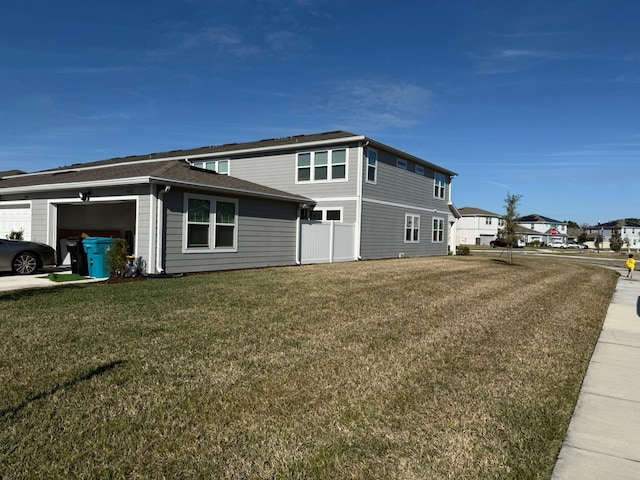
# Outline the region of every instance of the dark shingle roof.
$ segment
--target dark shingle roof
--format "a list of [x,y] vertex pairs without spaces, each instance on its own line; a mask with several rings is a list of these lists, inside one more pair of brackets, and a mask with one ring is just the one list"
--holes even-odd
[[547,217],[537,214],[531,214],[526,216],[520,217],[518,221],[521,223],[547,223],[562,224],[566,224],[567,222],[560,221]]
[[294,150],[306,145],[320,144],[328,142],[339,142],[343,139],[345,143],[353,141],[369,142],[373,147],[387,150],[396,155],[404,156],[418,163],[424,164],[438,171],[455,177],[457,173],[407,153],[364,136],[340,130],[328,132],[269,139],[239,143],[232,143],[216,146],[205,146],[192,149],[177,150],[148,154],[114,158],[62,167],[50,170],[61,170],[122,163],[130,163],[156,159],[161,160],[205,157],[209,155],[239,155],[245,152],[258,151]]
[[504,216],[499,214],[498,214],[478,208],[472,207],[463,207],[458,209],[462,216],[469,216],[473,215],[486,216],[497,217],[499,218]]
[[36,189],[51,190],[66,188],[73,188],[73,185],[95,184],[127,185],[138,183],[166,184],[181,185],[188,188],[212,190],[220,192],[239,193],[254,196],[275,198],[295,202],[316,203],[306,197],[286,192],[211,171],[193,167],[183,160],[134,162],[114,165],[107,168],[84,168],[48,171],[21,175],[0,179],[0,193],[10,193]]

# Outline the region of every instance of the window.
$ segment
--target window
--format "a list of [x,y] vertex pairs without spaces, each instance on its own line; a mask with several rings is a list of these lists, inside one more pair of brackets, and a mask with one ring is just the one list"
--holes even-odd
[[187,248],[202,247],[209,248],[210,212],[210,201],[205,199],[195,198],[189,198],[187,210]]
[[407,169],[407,161],[399,158],[396,158],[396,167],[404,169]]
[[425,172],[424,167],[423,167],[419,165],[415,165],[415,173],[420,175],[424,175]]
[[433,232],[432,241],[435,243],[442,243],[444,240],[444,219],[433,217]]
[[498,226],[500,227],[504,226],[504,218],[498,218]]
[[336,150],[327,150],[312,152],[298,153],[297,160],[296,166],[297,170],[296,182],[307,182],[339,180],[346,179],[346,165],[347,153],[346,149],[338,149]]
[[185,194],[186,211],[185,216],[185,237],[184,250],[188,252],[212,252],[218,250],[237,250],[238,201],[233,199]]
[[420,220],[420,216],[416,215],[406,214],[405,217],[405,243],[418,243],[419,241]]
[[315,221],[342,221],[342,209],[314,209],[311,214],[309,219]]
[[445,175],[436,172],[434,176],[434,197],[439,198],[444,198],[445,196],[446,179]]
[[492,223],[492,218],[490,217],[485,217],[485,224],[487,225],[491,225]]
[[214,171],[220,174],[229,174],[229,160],[228,159],[224,160],[214,160],[194,161],[192,162],[193,166],[200,168]]
[[368,150],[367,173],[367,182],[376,184],[377,166],[377,151],[373,149],[369,148]]

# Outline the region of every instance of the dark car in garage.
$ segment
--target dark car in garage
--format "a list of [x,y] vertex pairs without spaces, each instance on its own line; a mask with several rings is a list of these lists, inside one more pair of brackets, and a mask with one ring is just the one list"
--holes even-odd
[[0,271],[10,271],[16,274],[23,275],[29,275],[46,266],[56,266],[56,261],[55,249],[43,243],[18,240],[0,239]]

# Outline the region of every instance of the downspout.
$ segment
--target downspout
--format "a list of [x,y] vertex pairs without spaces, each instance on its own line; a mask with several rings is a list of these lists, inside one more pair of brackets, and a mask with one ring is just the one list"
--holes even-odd
[[364,153],[365,149],[369,144],[369,140],[367,140],[360,144],[358,156],[358,168],[356,204],[356,214],[355,251],[354,253],[357,260],[362,260],[361,255],[362,222],[363,196],[363,186],[364,184],[363,179],[367,171],[367,165],[364,161]]
[[301,245],[301,212],[304,205],[300,204],[297,211],[296,232],[296,247],[295,262],[297,266],[301,265],[301,251],[300,253]]
[[157,205],[157,216],[156,255],[156,273],[160,274],[164,273],[163,260],[163,238],[164,234],[163,232],[164,228],[163,224],[164,212],[164,195],[170,191],[171,187],[166,185],[163,189],[158,192]]

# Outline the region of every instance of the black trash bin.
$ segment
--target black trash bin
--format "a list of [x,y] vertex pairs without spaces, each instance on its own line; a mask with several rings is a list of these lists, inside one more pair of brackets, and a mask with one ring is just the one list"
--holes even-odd
[[71,237],[66,240],[67,249],[70,255],[71,261],[71,267],[72,273],[78,274],[84,276],[88,276],[88,268],[87,257],[82,245],[82,238],[75,237]]

